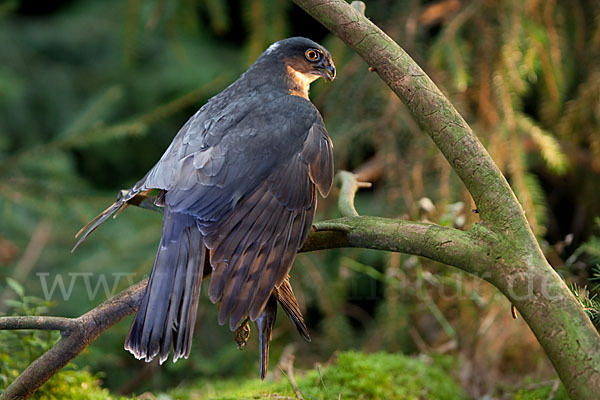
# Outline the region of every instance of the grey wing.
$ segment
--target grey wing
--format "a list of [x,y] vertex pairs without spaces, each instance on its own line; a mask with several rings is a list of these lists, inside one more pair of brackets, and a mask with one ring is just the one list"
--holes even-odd
[[251,194],[269,176],[270,172],[301,149],[314,120],[320,117],[314,106],[307,101],[295,96],[284,95],[272,98],[251,96],[226,103],[222,107],[217,103],[210,104],[207,110],[201,109],[182,129],[158,163],[133,189],[142,190],[153,188],[163,189],[167,192],[166,199],[172,210],[197,216],[200,225],[211,225],[221,220],[231,213],[240,199]]
[[213,271],[208,294],[213,302],[222,301],[219,320],[222,324],[231,315],[230,326],[233,330],[246,314],[253,320],[259,315],[275,286],[279,286],[288,273],[296,253],[304,242],[310,230],[316,206],[316,186],[323,196],[328,195],[333,179],[333,165],[332,146],[321,117],[311,103],[299,97],[286,95],[279,98],[246,98],[220,105],[218,101],[208,104],[186,123],[156,166],[134,187],[134,191],[157,188],[166,190],[165,202],[172,211],[194,215],[202,233],[204,243],[209,250]]
[[[167,190],[179,187],[187,182],[182,181],[182,175],[188,174],[190,178],[201,179],[202,169],[210,160],[211,164],[205,171],[210,174],[209,168],[217,169],[228,147],[221,143],[226,136],[233,136],[243,116],[247,115],[262,104],[259,98],[251,96],[228,102],[223,99],[223,93],[211,99],[190,118],[179,131],[170,145],[156,165],[136,184],[132,190],[160,189]],[[191,160],[193,164],[191,169],[188,164]],[[192,179],[187,184],[196,183]]]
[[[261,102],[249,99],[222,105],[222,96],[218,95],[210,100],[189,119],[179,131],[161,158],[153,168],[126,193],[120,193],[116,201],[82,228],[76,235],[78,240],[73,248],[72,252],[96,229],[111,216],[116,215],[132,200],[140,194],[153,189],[161,189],[165,191],[182,184],[181,179],[182,174],[190,173],[190,169],[187,165],[194,155],[207,156],[203,158],[210,159],[210,152],[205,154],[205,150],[217,146],[231,126],[238,122],[226,116],[231,115],[244,115]],[[219,163],[219,154],[213,157],[213,164]]]
[[209,227],[202,229],[207,247],[211,250],[210,255],[213,271],[209,288],[209,296],[213,302],[222,301],[218,321],[223,324],[230,316],[230,329],[235,329],[245,315],[254,321],[260,314],[275,287],[279,287],[288,274],[298,249],[302,246],[310,231],[316,207],[316,187],[324,195],[328,195],[333,179],[333,165],[332,146],[320,116],[316,114],[314,122],[310,127],[301,148],[285,162],[279,165],[251,192],[241,198],[232,213]]
[[[198,182],[202,183],[202,190],[195,189],[195,193],[204,198],[207,193],[213,200],[213,212],[217,214],[231,207],[232,203],[223,201],[218,203],[214,200],[222,194],[225,199],[227,190],[220,192],[212,188],[223,188],[225,183],[229,182],[229,187],[234,187],[239,177],[230,177],[227,172],[228,167],[232,162],[235,151],[230,152],[228,162],[224,163],[225,157],[232,148],[232,141],[244,141],[245,137],[252,135],[256,128],[248,125],[244,120],[248,115],[254,114],[254,110],[264,108],[267,99],[247,90],[240,90],[239,84],[235,83],[211,99],[190,118],[179,131],[157,164],[125,194],[120,194],[117,201],[82,228],[76,235],[79,239],[74,247],[73,251],[100,225],[113,215],[117,213],[138,195],[152,189],[160,189],[164,191],[180,188],[190,188]],[[245,160],[246,165],[252,165],[253,160]],[[236,131],[242,132],[240,137],[236,137]],[[243,169],[238,167],[238,172],[243,173]]]

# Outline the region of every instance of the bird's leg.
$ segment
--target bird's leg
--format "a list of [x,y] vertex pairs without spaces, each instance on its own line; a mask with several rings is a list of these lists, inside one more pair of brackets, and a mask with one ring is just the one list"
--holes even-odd
[[246,318],[234,332],[234,339],[238,345],[238,349],[241,350],[245,347],[248,340],[250,336],[250,330],[249,318]]
[[[138,207],[147,209],[161,213],[163,213],[164,199],[164,191],[160,191],[156,195],[156,190],[152,189],[137,194],[132,198],[128,199],[125,206],[133,205]],[[127,195],[128,191],[122,190],[120,193],[121,198]],[[119,213],[122,211],[121,209]]]
[[[137,194],[132,198],[126,201],[123,205],[113,216],[114,219],[123,212],[128,206],[133,205],[143,208],[152,209],[156,207],[154,204],[154,200],[156,196],[150,196],[149,194],[152,190],[148,190]],[[129,190],[121,190],[117,197],[117,201],[118,201],[124,198],[129,194]]]

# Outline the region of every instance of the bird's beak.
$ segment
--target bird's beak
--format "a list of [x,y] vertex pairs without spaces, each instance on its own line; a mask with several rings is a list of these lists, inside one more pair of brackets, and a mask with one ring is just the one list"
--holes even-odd
[[335,67],[332,62],[328,61],[329,60],[325,60],[321,63],[323,64],[318,67],[318,71],[317,74],[322,77],[330,81],[334,80],[336,75],[336,71]]

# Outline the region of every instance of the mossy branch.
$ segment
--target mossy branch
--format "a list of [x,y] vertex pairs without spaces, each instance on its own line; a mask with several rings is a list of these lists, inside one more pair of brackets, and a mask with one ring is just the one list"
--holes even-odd
[[[365,182],[358,182],[354,174],[343,171],[338,174],[336,180],[341,187],[338,204],[342,215],[351,215],[343,218],[316,223],[315,228],[300,252],[346,247],[358,247],[400,252],[423,256],[451,265],[460,266],[459,260],[467,254],[474,259],[485,258],[485,252],[483,248],[474,245],[469,233],[450,228],[430,224],[375,217],[365,217],[355,216],[354,199],[357,189],[368,186]],[[24,317],[0,317],[0,330],[28,329],[57,330],[61,332],[61,339],[48,351],[32,363],[0,396],[0,400],[26,399],[43,384],[89,345],[103,332],[126,316],[135,312],[147,284],[147,279],[132,286],[78,318],[69,318],[38,316]],[[129,204],[160,212],[163,210],[149,205],[154,204],[151,197],[146,195],[138,195]],[[468,272],[479,274],[485,272],[473,270]],[[474,265],[485,265],[479,261]]]
[[[344,247],[361,247],[419,255],[460,268],[489,281],[505,294],[518,309],[537,337],[572,397],[579,399],[596,399],[600,390],[600,337],[583,310],[559,276],[552,269],[544,258],[513,192],[487,152],[464,120],[417,64],[390,38],[364,16],[364,6],[352,7],[342,0],[293,0],[343,40],[362,56],[408,107],[416,121],[431,138],[463,181],[476,203],[482,220],[466,232],[431,224],[357,215],[352,201],[359,186],[352,175],[341,175],[340,210],[344,218],[317,223],[302,251]],[[101,333],[126,315],[133,313],[145,286],[145,282],[141,282],[71,322],[77,326],[60,319],[48,320],[46,324],[30,320],[0,319],[0,325],[10,326],[59,328],[63,336],[55,346],[29,366],[1,395],[0,399],[19,399],[26,398],[95,339]]]
[[18,317],[0,317],[0,330],[28,329],[49,330],[59,330],[62,336],[55,345],[32,363],[12,382],[0,396],[0,399],[27,399],[44,383],[80,353],[102,333],[128,315],[135,311],[147,284],[147,279],[132,286],[86,313],[77,318],[67,318],[44,316]]
[[551,361],[572,398],[583,399],[597,399],[600,392],[600,336],[583,310],[560,277],[547,262],[530,228],[523,211],[508,183],[485,149],[458,112],[424,72],[404,50],[364,15],[364,7],[353,1],[353,7],[342,0],[293,0],[302,8],[357,52],[405,104],[423,131],[428,134],[466,186],[475,201],[482,221],[472,227],[470,233],[478,245],[487,249],[489,260],[479,267],[474,267],[475,261],[468,252],[462,260],[457,256],[457,267],[470,271],[485,270],[487,274],[485,278],[505,294],[517,308],[536,336]]
[[76,319],[62,317],[42,316],[14,316],[12,317],[4,317],[0,318],[0,330],[21,330],[25,329],[48,330],[57,330],[63,332],[68,332],[77,326],[77,322]]

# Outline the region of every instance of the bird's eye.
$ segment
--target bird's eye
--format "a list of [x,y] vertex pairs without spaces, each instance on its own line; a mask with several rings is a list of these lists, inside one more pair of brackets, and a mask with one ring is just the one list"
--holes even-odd
[[308,60],[312,62],[319,60],[321,56],[320,53],[313,49],[309,49],[305,52],[305,56],[307,59]]

